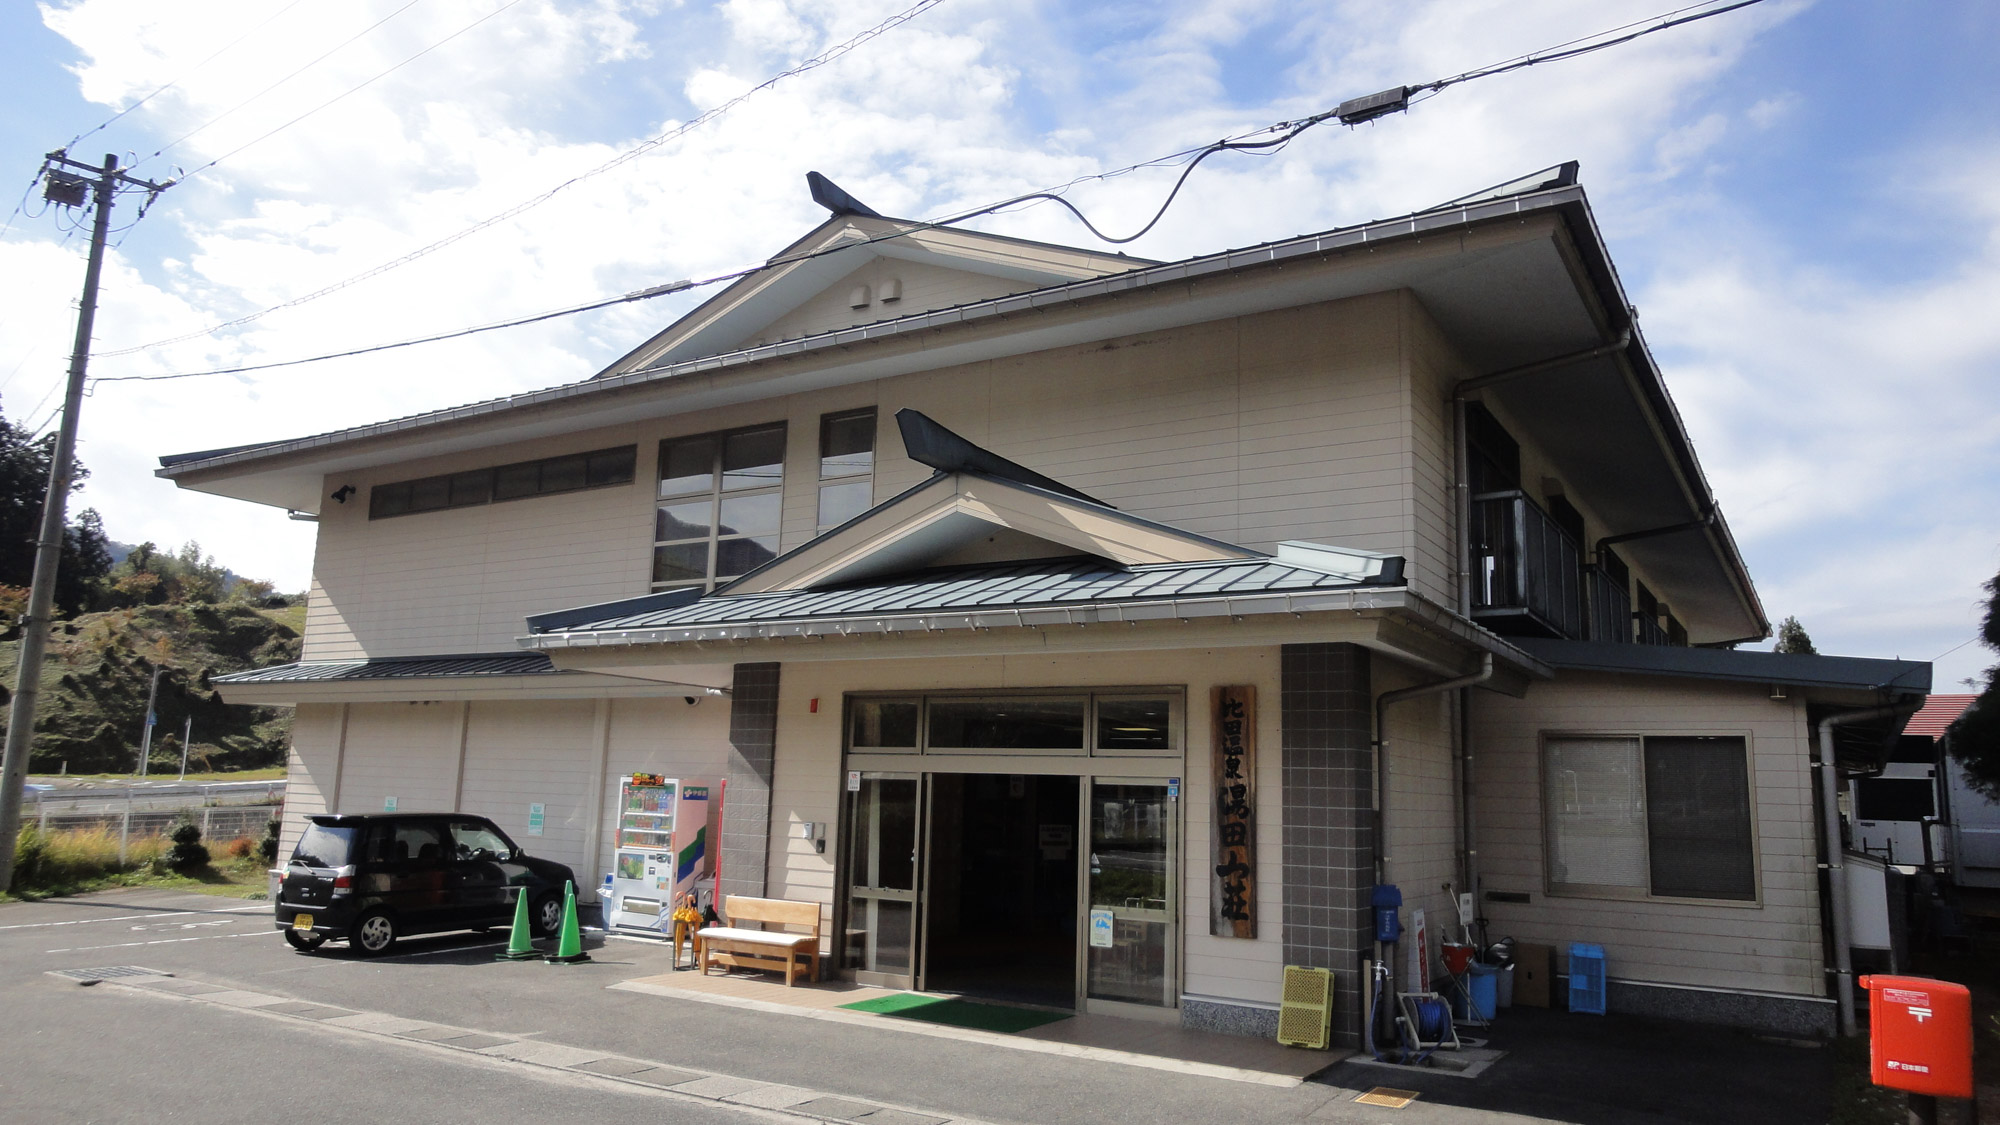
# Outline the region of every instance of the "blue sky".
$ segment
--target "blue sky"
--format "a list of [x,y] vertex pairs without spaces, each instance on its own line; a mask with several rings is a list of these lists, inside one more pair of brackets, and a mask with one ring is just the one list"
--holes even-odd
[[[2000,569],[2000,124],[2000,6],[1969,0],[1920,5],[1773,0],[1600,54],[1460,86],[1370,126],[1313,130],[1274,158],[1215,157],[1135,254],[1168,259],[1405,212],[1566,159],[1579,159],[1598,219],[1773,619],[1797,613],[1826,652],[1931,659],[1974,635],[1983,581]],[[0,208],[11,209],[42,155],[171,79],[182,81],[77,149],[143,154],[230,110],[141,172],[198,166],[490,15],[430,53],[171,191],[110,258],[99,350],[156,341],[295,297],[450,234],[670,128],[915,2],[594,0],[363,0],[349,5],[74,0],[0,7]],[[94,363],[95,374],[146,374],[313,354],[530,312],[759,261],[817,220],[800,178],[818,168],[883,212],[926,217],[1162,154],[1390,86],[1453,74],[1664,10],[1628,0],[1249,0],[1077,5],[948,0],[904,26],[532,211],[402,269],[230,332]],[[117,539],[198,540],[236,569],[302,588],[311,568],[310,528],[252,506],[177,492],[150,475],[156,455],[321,430],[583,378],[699,298],[692,294],[449,345],[237,378],[101,386],[86,405],[82,454],[94,473],[85,493]],[[32,203],[0,242],[0,409],[38,423],[64,370],[82,242]],[[1155,207],[1172,173],[1157,171],[1081,187],[1071,196],[1108,230],[1134,229]],[[982,219],[984,229],[1090,246],[1091,238],[1055,207]],[[1943,656],[1937,686],[1947,691],[1994,659],[1975,643]],[[263,95],[259,91],[391,12],[384,25]],[[270,23],[208,64],[201,59],[268,18]]]

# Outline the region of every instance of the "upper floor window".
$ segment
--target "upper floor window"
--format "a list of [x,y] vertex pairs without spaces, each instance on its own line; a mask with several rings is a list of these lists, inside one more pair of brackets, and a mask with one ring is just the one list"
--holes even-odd
[[823,532],[848,521],[872,507],[874,456],[876,433],[876,409],[871,408],[825,415],[820,422],[820,455],[817,530]]
[[717,582],[740,576],[778,556],[786,427],[780,423],[726,432],[671,439],[661,442],[652,581],[655,588],[690,586],[713,587]]
[[637,446],[627,446],[372,486],[370,493],[370,519],[489,504],[494,502],[633,483]]

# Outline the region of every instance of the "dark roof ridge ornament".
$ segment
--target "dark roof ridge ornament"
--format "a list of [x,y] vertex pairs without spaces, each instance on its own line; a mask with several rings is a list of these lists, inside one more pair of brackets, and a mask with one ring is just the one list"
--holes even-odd
[[1115,507],[973,444],[915,409],[903,408],[895,416],[907,454],[912,460],[946,473],[967,472],[1032,486],[1107,508]]
[[885,218],[877,212],[859,201],[822,174],[816,171],[808,171],[806,178],[812,198],[816,203],[830,211],[834,216],[851,215],[872,218]]

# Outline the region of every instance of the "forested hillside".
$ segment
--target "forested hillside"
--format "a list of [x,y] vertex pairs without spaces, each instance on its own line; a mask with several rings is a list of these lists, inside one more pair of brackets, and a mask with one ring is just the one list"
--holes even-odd
[[[298,659],[304,614],[303,596],[275,595],[269,582],[239,578],[191,541],[169,554],[149,542],[127,548],[109,541],[97,513],[85,508],[68,523],[37,717],[30,769],[38,773],[126,772],[136,769],[152,672],[160,668],[152,769],[178,769],[183,731],[192,717],[190,769],[229,770],[282,764],[290,732],[290,710],[224,704],[210,682],[213,676]],[[19,621],[25,609],[44,492],[48,486],[52,437],[35,438],[0,415],[0,685],[0,705],[10,702],[19,659]],[[79,482],[88,475],[79,463],[73,470]]]

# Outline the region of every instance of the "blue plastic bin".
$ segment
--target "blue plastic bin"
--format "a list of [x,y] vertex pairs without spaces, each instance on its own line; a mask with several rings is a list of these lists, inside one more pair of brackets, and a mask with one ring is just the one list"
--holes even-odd
[[1572,1012],[1605,1015],[1607,997],[1606,956],[1602,946],[1588,943],[1572,943],[1569,952],[1569,1008]]
[[1470,1013],[1472,1018],[1481,1021],[1490,1022],[1494,1019],[1497,1007],[1497,990],[1499,969],[1494,966],[1475,962],[1469,966],[1468,984]]

